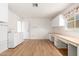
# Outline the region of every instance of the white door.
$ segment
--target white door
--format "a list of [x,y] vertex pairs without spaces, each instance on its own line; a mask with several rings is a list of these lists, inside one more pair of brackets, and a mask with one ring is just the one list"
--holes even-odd
[[23,39],[29,39],[30,37],[29,33],[30,35],[29,28],[29,21],[23,21],[22,24],[22,29],[23,35]]

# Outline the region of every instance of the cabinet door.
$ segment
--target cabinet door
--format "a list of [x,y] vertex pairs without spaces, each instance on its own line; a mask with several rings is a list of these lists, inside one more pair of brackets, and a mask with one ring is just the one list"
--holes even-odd
[[0,24],[0,52],[2,52],[7,49],[7,26],[6,26],[2,24],[1,26]]
[[7,38],[7,26],[5,25],[1,27],[3,28],[2,32],[2,37],[3,35],[2,39],[4,40],[7,40],[8,36]]
[[2,26],[0,24],[0,41],[2,41]]
[[8,22],[8,4],[6,3],[0,3],[0,21],[4,22]]
[[55,37],[54,41],[54,45],[58,48],[66,48],[67,46],[68,45],[63,42],[59,40],[61,39],[57,37]]
[[2,43],[1,46],[1,52],[5,51],[6,49],[7,51],[7,40],[5,40],[0,43]]
[[2,31],[0,31],[0,41],[2,41]]

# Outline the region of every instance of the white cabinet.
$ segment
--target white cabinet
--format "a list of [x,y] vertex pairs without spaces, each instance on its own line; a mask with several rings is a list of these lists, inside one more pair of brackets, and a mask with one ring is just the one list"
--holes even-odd
[[0,3],[0,22],[8,22],[8,3]]
[[60,39],[62,38],[54,37],[55,38],[54,41],[54,45],[58,48],[67,48],[67,44],[63,43]]
[[24,41],[22,37],[22,33],[16,33],[11,31],[11,32],[8,33],[8,48],[14,48],[18,45]]
[[53,19],[52,20],[52,27],[64,26],[65,26],[65,21],[62,15],[59,15]]
[[0,53],[7,49],[7,25],[4,23],[0,23]]
[[54,39],[53,34],[49,34],[49,40],[52,42],[54,42]]
[[78,50],[77,52],[77,47],[74,46],[70,44],[68,44],[68,56],[77,56]]

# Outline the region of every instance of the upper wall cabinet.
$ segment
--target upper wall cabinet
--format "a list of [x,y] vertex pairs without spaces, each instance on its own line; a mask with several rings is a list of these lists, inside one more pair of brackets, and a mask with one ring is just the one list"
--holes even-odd
[[8,22],[8,4],[6,3],[0,3],[0,22]]
[[59,15],[53,19],[52,20],[52,27],[64,26],[65,26],[65,22],[64,19],[62,15]]

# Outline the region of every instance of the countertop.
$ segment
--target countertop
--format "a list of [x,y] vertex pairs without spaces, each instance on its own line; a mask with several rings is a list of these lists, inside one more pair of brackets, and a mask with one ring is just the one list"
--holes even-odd
[[51,36],[55,36],[63,39],[67,41],[72,42],[78,45],[79,45],[79,38],[69,37],[71,36],[66,36],[61,34],[55,33],[49,33],[53,35]]

